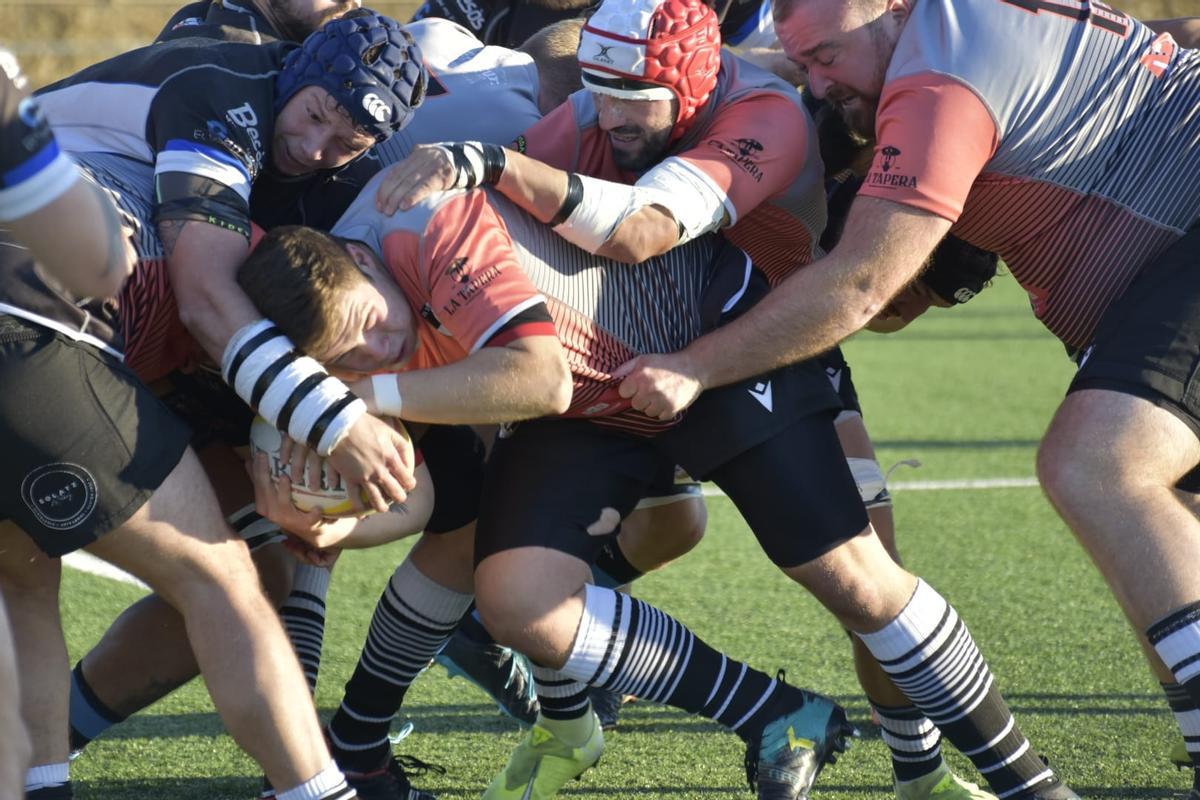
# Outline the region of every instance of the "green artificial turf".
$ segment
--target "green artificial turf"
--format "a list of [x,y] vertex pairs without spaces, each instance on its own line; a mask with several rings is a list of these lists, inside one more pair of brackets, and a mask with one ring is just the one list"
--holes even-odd
[[[1072,373],[1061,347],[1039,327],[1011,278],[1001,277],[994,288],[963,308],[934,313],[893,337],[862,334],[846,348],[883,464],[918,457],[925,466],[894,475],[898,538],[908,565],[950,598],[971,627],[1026,732],[1084,798],[1161,798],[1181,796],[1190,777],[1171,768],[1165,753],[1178,731],[1122,617],[1099,577],[1037,488],[921,491],[901,488],[912,481],[1033,477],[1035,447]],[[839,697],[863,730],[862,740],[822,777],[813,797],[823,800],[891,797],[890,762],[855,682],[847,637],[818,604],[771,567],[726,499],[713,498],[708,536],[692,555],[639,583],[636,593],[672,612],[712,644],[765,670],[787,669],[789,680]],[[72,767],[79,798],[251,798],[258,790],[259,773],[222,730],[200,683],[196,682],[96,741]],[[642,702],[626,708],[600,765],[563,792],[564,797],[747,798],[739,740],[701,719]],[[516,725],[498,714],[478,690],[435,666],[415,683],[402,716],[417,725],[402,751],[447,767],[445,776],[427,776],[417,784],[447,798],[477,797],[520,737]],[[375,600],[408,546],[401,543],[375,551],[348,553],[335,571],[318,703],[325,715],[335,708],[362,643]],[[108,580],[67,570],[62,603],[72,656],[80,656],[138,591]],[[965,776],[978,780],[966,761],[952,753],[951,761]]]

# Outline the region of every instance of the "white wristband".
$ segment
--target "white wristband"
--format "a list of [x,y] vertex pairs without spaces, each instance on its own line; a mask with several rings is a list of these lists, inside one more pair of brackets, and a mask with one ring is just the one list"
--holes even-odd
[[371,382],[374,395],[376,408],[381,415],[400,417],[402,410],[402,399],[395,374],[387,373],[372,376]]
[[328,457],[336,448],[349,432],[350,428],[367,412],[366,404],[360,399],[356,399],[347,406],[335,417],[333,421],[326,429],[317,445],[318,456]]

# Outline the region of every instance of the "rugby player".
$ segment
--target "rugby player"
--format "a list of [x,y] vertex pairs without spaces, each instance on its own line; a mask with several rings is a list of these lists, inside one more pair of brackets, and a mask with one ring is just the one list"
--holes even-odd
[[[520,264],[551,302],[550,307],[577,376],[571,411],[590,420],[546,420],[522,424],[493,451],[476,542],[476,599],[491,632],[545,666],[562,667],[568,680],[554,687],[554,700],[578,695],[589,681],[719,717],[748,740],[751,757],[792,762],[761,770],[760,796],[793,796],[807,791],[821,765],[838,747],[842,712],[809,702],[800,717],[783,713],[794,734],[812,740],[814,749],[778,750],[780,727],[761,727],[795,702],[795,692],[750,671],[736,689],[716,678],[722,660],[675,623],[631,598],[584,584],[600,535],[613,532],[664,448],[693,474],[710,475],[734,498],[775,563],[804,565],[832,549],[873,575],[904,575],[870,533],[857,489],[840,454],[831,421],[839,400],[815,362],[769,376],[777,404],[772,412],[740,386],[675,427],[656,425],[629,409],[611,390],[610,365],[649,339],[683,340],[738,305],[718,290],[709,290],[704,314],[695,294],[711,275],[688,265],[721,265],[711,276],[729,281],[729,293],[755,286],[747,257],[708,236],[647,264],[597,270],[595,261],[567,247],[542,225],[496,200]],[[469,307],[479,291],[513,272],[503,260],[503,237],[493,236],[482,199],[423,205],[393,220],[379,215],[373,197],[361,197],[335,231],[350,239],[366,238],[396,271],[435,252],[444,264],[419,263],[420,279],[398,278],[420,323],[422,347],[443,348],[470,307],[492,312],[507,305],[491,300]],[[955,620],[950,632],[956,655],[922,652],[913,641],[910,668],[929,679],[967,663],[978,680],[969,696],[952,687],[921,695],[921,702],[972,708],[951,714],[948,732],[965,751],[999,744],[1003,765],[985,762],[994,781],[1020,797],[1074,797],[1039,760],[1031,786],[1019,783],[1028,745],[1017,731],[964,627]],[[488,797],[548,796],[598,758],[602,740],[594,720],[586,717],[574,732],[551,735],[542,724],[488,791]],[[875,581],[847,597],[827,591],[824,598],[851,628],[863,629],[876,608],[903,607],[913,591],[937,618],[958,619],[934,590],[910,577]],[[341,368],[372,372],[398,347],[385,342],[409,321],[378,312],[378,327],[354,338],[364,343],[335,360]],[[419,420],[432,396],[419,371],[382,379],[383,406],[394,408],[397,386],[408,414]],[[481,236],[483,250],[429,245],[450,235]],[[906,618],[886,625],[883,636],[894,642],[913,637]],[[273,301],[264,289],[247,289],[267,309]],[[760,493],[773,491],[801,502],[765,501]],[[657,620],[653,627],[627,626],[631,616]],[[645,647],[662,654],[652,666],[641,663]],[[469,352],[477,332],[455,346],[460,357]],[[814,533],[800,542],[791,532],[799,528]],[[428,369],[436,380],[458,373]],[[286,251],[263,261],[290,262]],[[419,232],[426,246],[419,253],[413,244]],[[636,314],[638,307],[659,309],[655,315]],[[282,274],[262,285],[285,285]],[[648,280],[667,269],[671,279]],[[259,268],[248,264],[241,279]],[[657,434],[647,440],[628,433]]]
[[[1046,493],[1105,576],[1130,621],[1153,652],[1157,675],[1180,689],[1169,697],[1194,761],[1199,754],[1200,626],[1193,617],[1200,584],[1187,566],[1200,552],[1200,523],[1174,487],[1200,461],[1195,398],[1188,388],[1197,358],[1195,281],[1190,259],[1199,207],[1200,124],[1191,113],[1200,95],[1200,54],[1098,2],[1072,9],[1000,0],[968,4],[800,0],[776,3],[776,26],[788,54],[806,69],[812,91],[834,103],[854,128],[873,135],[878,144],[870,173],[849,218],[842,244],[816,268],[799,272],[745,319],[677,353],[634,362],[623,392],[650,415],[673,415],[707,387],[820,351],[858,329],[918,272],[933,246],[948,231],[999,254],[1031,296],[1035,315],[1076,354],[1080,368],[1039,449],[1038,472]],[[1035,56],[1014,69],[1007,43],[1020,39]]]
[[[27,81],[13,55],[0,48],[0,218],[15,242],[27,248],[41,265],[47,278],[77,296],[107,296],[116,293],[134,265],[134,251],[111,198],[81,177],[73,162],[61,152],[36,102],[27,93]],[[11,800],[23,797],[25,788],[39,782],[37,774],[27,774],[33,749],[21,715],[21,697],[12,637],[3,601],[0,597],[0,740],[6,743],[0,751],[0,797]],[[37,768],[44,771],[53,765],[39,764]]]
[[[827,218],[818,136],[793,87],[721,50],[714,17],[700,2],[604,3],[586,25],[579,55],[586,89],[517,140],[517,153],[501,151],[501,168],[492,171],[498,189],[583,249],[634,263],[707,231],[725,227],[728,238],[746,249],[774,284],[814,257]],[[922,798],[939,785],[961,797],[979,797],[978,790],[949,773],[941,757],[937,728],[903,696],[855,639],[856,661],[875,710],[884,721],[901,798]],[[890,551],[895,552],[890,500],[844,359],[836,349],[822,357],[823,365],[844,399],[837,432],[877,529]],[[478,147],[468,144],[422,148],[391,172],[380,202],[386,211],[414,201],[430,189],[482,180]],[[986,765],[1000,759],[984,754],[978,759]],[[640,43],[627,49],[621,43],[627,40]]]
[[[499,141],[508,141],[578,87],[578,66],[573,56],[580,23],[564,22],[540,33],[518,51],[484,46],[460,27],[445,20],[433,19],[405,26],[419,47],[431,76],[425,102],[410,124],[355,163],[371,170],[407,154],[415,141],[444,139],[450,129]],[[268,556],[269,543],[279,539],[278,528],[246,504],[243,472],[223,443],[244,444],[250,418],[242,402],[199,370],[171,374],[167,402],[198,430],[193,443],[204,462],[216,464],[211,474],[234,527],[248,540],[272,596],[288,595],[280,610],[311,686],[315,686],[319,666],[328,570],[308,565],[298,566],[291,596],[279,567],[291,568],[287,557],[281,566]],[[78,749],[113,725],[195,676],[195,665],[180,629],[168,640],[176,615],[157,598],[149,597],[130,608],[73,672],[72,711],[72,748]],[[436,483],[442,484],[427,531],[444,534],[445,541],[470,537],[481,467],[474,439],[462,431],[431,429],[419,440]],[[333,183],[342,188],[331,196],[317,180],[298,188],[294,178],[268,183],[264,191],[261,175],[252,188],[251,213],[272,204],[271,219],[337,218],[348,200],[346,171],[336,171]],[[214,5],[224,13],[221,27],[190,25],[179,29],[174,36],[230,36],[250,30],[251,16]],[[132,324],[131,337],[136,342],[142,327]],[[476,670],[475,679],[496,683]],[[152,366],[153,377],[164,372],[163,366]],[[456,477],[437,482],[439,473]],[[360,180],[365,170],[356,170],[354,180]],[[509,703],[524,696],[515,691]],[[261,19],[257,31],[266,33]],[[147,653],[146,642],[156,645]]]
[[[66,696],[53,666],[66,658],[57,624],[58,555],[85,546],[146,579],[183,613],[198,661],[235,737],[258,759],[276,786],[293,787],[280,796],[353,796],[325,751],[310,703],[294,691],[302,677],[262,596],[243,546],[231,539],[180,425],[119,362],[121,343],[113,305],[77,297],[43,280],[34,259],[5,247],[4,321],[9,331],[3,432],[20,458],[10,459],[6,515],[5,593],[13,600],[19,659],[33,665],[25,697],[38,698],[32,730],[35,764],[45,755],[56,770],[48,792],[70,792],[66,779]],[[351,143],[365,147],[402,125],[419,93],[419,57],[390,20],[371,14],[308,40],[314,49],[334,39],[332,51],[387,68],[381,80],[363,69],[349,87],[332,80],[322,86],[324,66],[302,47],[248,48],[238,45],[159,45],[105,62],[49,89],[39,100],[52,124],[66,126],[58,144],[78,157],[89,180],[120,195],[117,202],[139,225],[139,272],[162,274],[164,266],[172,272],[201,258],[192,248],[206,239],[206,226],[242,239],[249,229],[245,207],[250,184],[263,162],[283,156],[284,166],[352,157]],[[339,410],[319,388],[316,394],[297,393],[291,408],[314,435],[323,427],[328,450],[355,420],[337,415],[352,406],[349,394]],[[47,409],[44,382],[73,385],[83,373],[96,400],[55,393],[60,410],[38,423],[25,412],[31,402]],[[202,255],[207,270],[220,266],[221,245]],[[142,320],[148,327],[170,322],[168,315]],[[161,247],[151,229],[156,222],[164,235]],[[269,676],[263,687],[247,675]],[[228,256],[231,241],[216,237]],[[297,367],[305,362],[280,353]],[[174,274],[177,286],[190,276]]]

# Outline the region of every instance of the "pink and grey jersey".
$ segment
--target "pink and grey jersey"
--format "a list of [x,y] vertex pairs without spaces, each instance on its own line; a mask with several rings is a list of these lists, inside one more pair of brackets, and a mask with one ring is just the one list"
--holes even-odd
[[[683,138],[666,157],[676,156],[705,174],[722,193],[730,224],[725,233],[729,240],[748,252],[773,284],[813,259],[827,217],[823,173],[815,128],[796,89],[780,79],[723,50],[717,88]],[[591,92],[583,89],[525,133],[518,143],[528,155],[558,168],[616,182],[635,183],[639,176],[624,173],[615,163],[608,136],[598,125],[598,115]]]
[[917,207],[955,222],[951,231],[976,246],[999,253],[1031,298],[1037,317],[1072,349],[1087,346],[1103,313],[1145,266],[1198,221],[1200,210],[1200,51],[1187,50],[1101,2],[1068,0],[918,0],[901,35],[889,67],[877,115],[875,160],[859,194]]
[[408,125],[385,142],[375,147],[373,152],[385,166],[402,160],[418,144],[469,139],[506,145],[541,118],[538,103],[539,83],[537,67],[530,56],[514,50],[485,45],[462,26],[445,19],[430,18],[404,25],[420,47],[429,77],[426,99]]
[[389,218],[376,210],[374,197],[381,175],[368,185],[333,230],[333,234],[364,242],[381,255],[419,319],[420,344],[408,368],[429,368],[460,360],[482,347],[503,344],[523,335],[559,335],[574,378],[574,392],[567,416],[584,417],[646,434],[663,429],[664,424],[634,411],[619,397],[613,371],[637,354],[678,350],[701,334],[705,291],[717,268],[749,270],[749,258],[714,236],[701,237],[640,265],[623,265],[576,248],[495,192],[446,192]]

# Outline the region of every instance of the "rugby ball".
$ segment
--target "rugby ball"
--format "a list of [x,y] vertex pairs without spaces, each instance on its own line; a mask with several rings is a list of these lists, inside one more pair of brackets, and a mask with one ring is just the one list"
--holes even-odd
[[[364,513],[356,511],[339,476],[337,486],[331,485],[328,464],[322,464],[323,472],[318,490],[309,488],[305,479],[297,480],[290,475],[290,465],[279,459],[283,438],[282,434],[272,425],[261,417],[256,417],[251,426],[250,437],[251,454],[256,455],[260,452],[267,453],[270,474],[273,481],[286,474],[292,480],[291,495],[293,504],[303,512],[319,508],[324,516],[335,517],[356,516]],[[410,438],[405,426],[398,418],[384,417],[384,421],[388,422],[406,439]],[[368,504],[366,513],[375,513]],[[363,496],[364,504],[369,503],[364,492]]]

